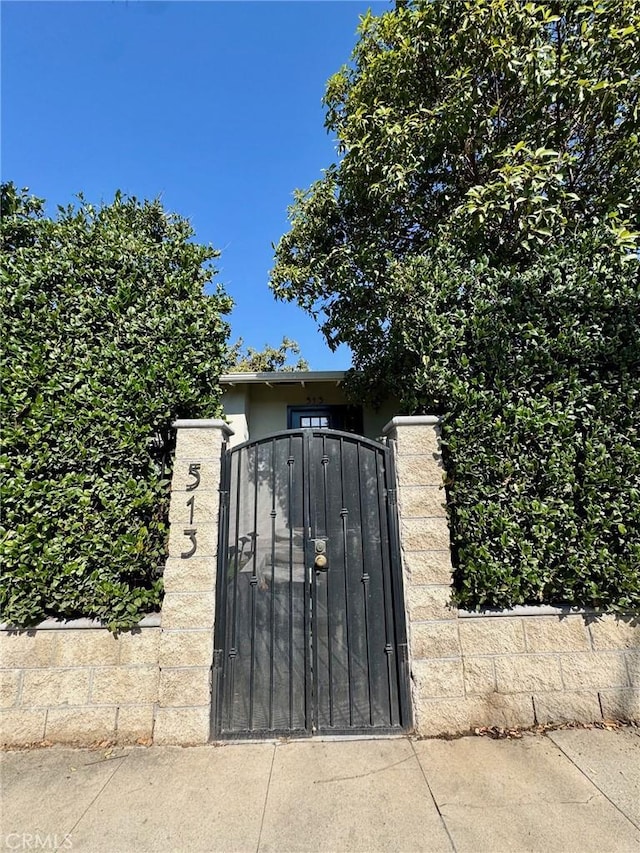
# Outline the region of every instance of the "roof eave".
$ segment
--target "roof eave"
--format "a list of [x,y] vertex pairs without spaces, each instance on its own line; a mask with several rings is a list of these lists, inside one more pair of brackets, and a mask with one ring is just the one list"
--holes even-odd
[[347,371],[276,371],[278,372],[228,373],[220,375],[220,381],[221,385],[263,384],[270,386],[276,384],[299,384],[304,387],[307,383],[332,382],[339,384],[344,380]]

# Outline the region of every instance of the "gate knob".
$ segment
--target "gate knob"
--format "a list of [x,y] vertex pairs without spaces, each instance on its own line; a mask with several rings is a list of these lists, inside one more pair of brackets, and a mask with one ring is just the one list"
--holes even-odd
[[314,564],[316,569],[323,570],[327,567],[327,557],[323,554],[317,554],[315,558]]

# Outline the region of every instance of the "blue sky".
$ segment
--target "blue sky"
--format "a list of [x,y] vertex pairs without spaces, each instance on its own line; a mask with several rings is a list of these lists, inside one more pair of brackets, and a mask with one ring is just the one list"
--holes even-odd
[[116,188],[140,198],[161,197],[165,207],[192,220],[198,242],[210,243],[222,251],[218,278],[236,303],[231,319],[233,341],[239,336],[256,348],[278,343],[284,334],[297,340],[314,370],[348,368],[351,356],[346,348],[331,354],[312,320],[294,306],[275,302],[266,284],[273,257],[272,246],[287,229],[287,210],[294,189],[308,187],[335,158],[335,141],[325,132],[321,101],[326,80],[349,60],[360,15],[369,8],[380,14],[392,4],[360,0],[276,2],[271,0],[212,2],[144,2],[117,0],[74,2],[6,0],[2,3],[2,176],[46,199],[50,213],[82,191],[91,202],[111,201]]

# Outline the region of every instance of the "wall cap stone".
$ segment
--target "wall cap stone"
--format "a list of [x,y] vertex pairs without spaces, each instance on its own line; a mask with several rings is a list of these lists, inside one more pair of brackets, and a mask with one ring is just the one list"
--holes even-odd
[[609,613],[605,611],[587,608],[572,607],[568,606],[564,607],[547,605],[531,606],[519,605],[509,609],[474,611],[458,610],[458,617],[464,619],[476,619],[503,617],[567,616],[585,616],[589,617],[610,616],[620,619],[640,617],[640,613],[633,611],[626,613]]
[[[34,631],[51,630],[62,630],[95,629],[107,630],[105,625],[99,621],[86,618],[65,621],[50,619],[45,620],[35,625],[27,627],[20,627],[11,625],[7,623],[0,623],[0,631],[5,632],[26,634]],[[143,617],[133,630],[145,628],[160,628],[161,624],[161,613],[154,613]],[[130,633],[128,629],[125,633]]]
[[222,431],[224,435],[230,436],[235,433],[228,423],[220,419],[177,419],[171,424],[175,429],[186,428],[217,429]]
[[382,428],[382,433],[386,435],[392,430],[398,427],[405,426],[436,425],[440,423],[441,418],[434,415],[414,415],[410,416],[395,416]]

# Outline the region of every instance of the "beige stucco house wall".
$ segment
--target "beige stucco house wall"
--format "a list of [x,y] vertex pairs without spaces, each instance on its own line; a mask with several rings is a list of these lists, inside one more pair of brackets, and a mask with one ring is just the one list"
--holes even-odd
[[[234,433],[230,440],[230,447],[249,439],[256,440],[269,434],[287,429],[287,410],[289,406],[324,405],[346,405],[350,403],[346,396],[343,386],[345,371],[319,371],[260,373],[230,373],[222,376],[224,415]],[[398,400],[388,399],[376,410],[363,406],[363,434],[368,438],[382,440],[384,426],[398,411]]]

